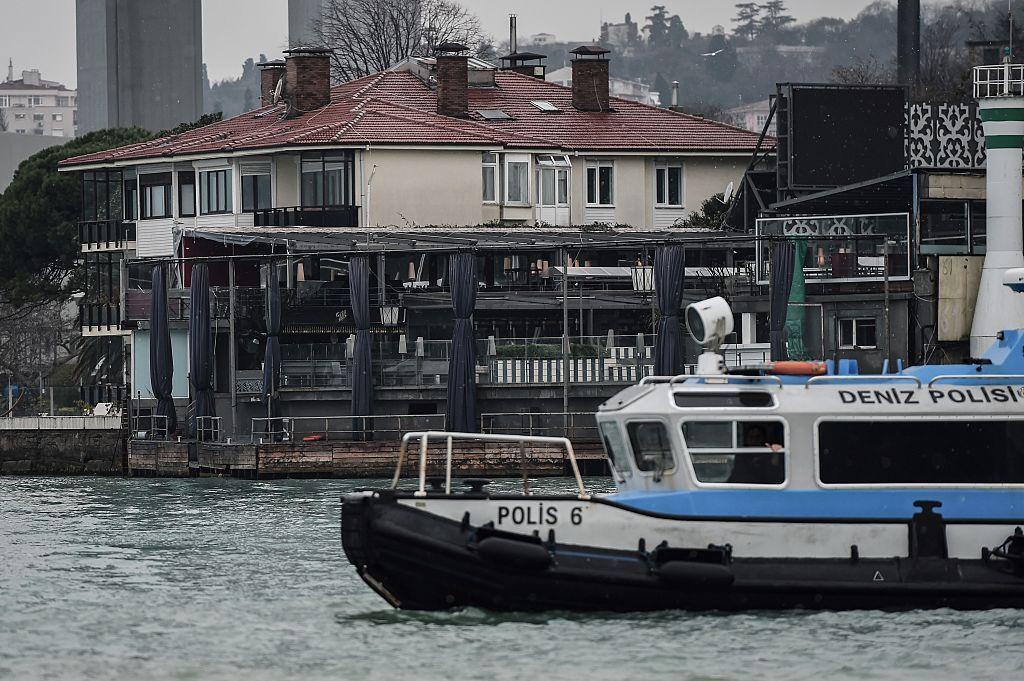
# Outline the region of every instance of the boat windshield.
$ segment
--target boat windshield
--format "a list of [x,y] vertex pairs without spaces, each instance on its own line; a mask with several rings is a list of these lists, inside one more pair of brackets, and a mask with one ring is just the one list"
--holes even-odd
[[784,423],[775,420],[690,420],[682,424],[683,438],[697,481],[701,483],[718,483],[780,485],[786,481],[786,460],[787,452]]
[[603,445],[613,470],[623,478],[629,477],[632,473],[628,458],[629,454],[618,423],[609,421],[600,424]]

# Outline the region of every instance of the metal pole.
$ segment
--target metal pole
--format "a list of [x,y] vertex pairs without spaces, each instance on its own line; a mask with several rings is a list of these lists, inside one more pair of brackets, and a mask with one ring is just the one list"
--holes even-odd
[[885,340],[884,338],[886,372],[890,371],[891,358],[890,325],[890,297],[889,274],[889,242],[887,237],[883,243],[883,265],[884,271],[883,275],[884,287],[884,328]]
[[569,350],[568,325],[568,279],[567,250],[563,247],[560,251],[560,260],[563,272],[562,291],[562,325],[563,329],[562,342],[563,395],[562,405],[563,409],[563,428],[568,429],[565,415],[569,410]]
[[237,350],[235,316],[236,299],[235,280],[236,275],[235,260],[231,258],[228,269],[229,279],[229,380],[231,411],[232,435],[236,437],[238,432],[237,409],[237,393],[236,378]]

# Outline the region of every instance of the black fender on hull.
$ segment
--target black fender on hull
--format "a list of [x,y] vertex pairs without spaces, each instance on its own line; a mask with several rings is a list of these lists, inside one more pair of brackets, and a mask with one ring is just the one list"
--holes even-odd
[[471,606],[506,611],[576,610],[597,611],[808,609],[835,610],[868,609],[898,610],[943,607],[963,609],[1024,608],[1024,577],[998,559],[958,560],[938,557],[867,559],[858,557],[826,559],[733,558],[729,545],[691,548],[660,546],[649,552],[638,542],[637,550],[616,550],[559,543],[553,533],[547,537],[498,531],[488,526],[475,526],[465,517],[461,523],[397,502],[395,492],[345,498],[342,510],[342,542],[347,557],[366,583],[396,608],[434,610]]

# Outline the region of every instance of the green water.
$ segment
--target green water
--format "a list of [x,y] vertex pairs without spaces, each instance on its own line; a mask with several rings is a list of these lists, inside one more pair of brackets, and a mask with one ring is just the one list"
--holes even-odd
[[[423,614],[394,611],[365,587],[345,560],[339,539],[339,494],[369,484],[365,481],[140,480],[81,478],[0,478],[0,678],[5,679],[384,679],[616,679],[881,679],[1018,678],[1024,666],[1024,611],[878,613],[770,613],[731,615],[672,612],[638,615],[498,615],[478,610]],[[570,480],[539,482],[546,491],[571,489]]]

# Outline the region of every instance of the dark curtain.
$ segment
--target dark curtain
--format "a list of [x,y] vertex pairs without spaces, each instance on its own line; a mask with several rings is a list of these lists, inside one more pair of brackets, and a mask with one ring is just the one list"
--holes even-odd
[[166,417],[167,431],[168,435],[176,431],[177,423],[176,414],[172,397],[173,375],[173,361],[168,320],[167,293],[164,265],[156,265],[152,271],[151,312],[150,321],[150,375],[152,391],[157,403],[155,415]]
[[[280,381],[281,354],[279,337],[281,330],[281,294],[275,264],[269,265],[266,292],[265,319],[267,337],[263,371],[263,399],[266,406],[266,415],[268,419],[278,419],[280,415],[279,393]],[[276,421],[267,421],[267,433],[280,430]]]
[[660,376],[674,376],[682,372],[682,347],[679,314],[682,298],[684,271],[684,248],[679,245],[659,246],[655,252],[654,273],[655,299],[660,318],[657,327],[655,342],[654,373]]
[[191,433],[195,435],[198,428],[198,418],[216,416],[213,386],[213,340],[211,326],[210,293],[208,267],[205,263],[192,266],[190,291],[189,340],[189,373],[194,403],[193,420],[190,425]]
[[373,413],[372,359],[370,329],[371,323],[370,314],[369,291],[370,283],[369,279],[370,265],[368,256],[357,256],[350,259],[349,268],[349,283],[351,303],[356,332],[352,362],[352,382],[351,415],[356,416],[368,416]]
[[785,328],[788,304],[792,286],[795,252],[793,243],[788,241],[773,243],[770,283],[770,330],[771,360],[776,361],[784,361],[788,359]]
[[475,352],[475,343],[473,335],[472,317],[475,307],[478,285],[475,253],[457,253],[449,259],[449,278],[454,316],[454,323],[448,379],[447,406],[447,430],[458,432],[476,432],[475,399],[476,395]]

